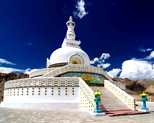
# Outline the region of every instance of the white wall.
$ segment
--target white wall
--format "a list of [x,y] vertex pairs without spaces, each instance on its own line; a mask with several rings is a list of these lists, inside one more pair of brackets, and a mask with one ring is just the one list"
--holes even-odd
[[[31,87],[27,88],[23,88],[9,89],[5,89],[4,94],[4,100],[0,106],[3,107],[13,108],[32,109],[79,109],[79,87]],[[68,90],[67,91],[67,92],[64,91]],[[59,91],[60,89],[60,93]],[[73,91],[74,89],[74,93]],[[40,92],[40,96],[39,94]],[[66,94],[68,95],[65,95]]]
[[[29,88],[25,88],[9,89],[5,90],[4,95],[4,102],[21,103],[34,103],[51,102],[64,102],[79,103],[79,87],[30,87]],[[40,88],[40,92],[39,93],[39,88]],[[71,91],[73,91],[73,88],[74,88],[74,92]],[[60,91],[60,92],[57,91],[61,90]],[[67,91],[67,92],[64,91],[68,90]],[[34,92],[33,90],[34,88]],[[61,89],[58,89],[59,88]],[[68,89],[65,89],[66,88]],[[74,93],[74,96],[73,94]],[[59,94],[61,95],[58,95]],[[65,95],[66,94],[68,95]]]

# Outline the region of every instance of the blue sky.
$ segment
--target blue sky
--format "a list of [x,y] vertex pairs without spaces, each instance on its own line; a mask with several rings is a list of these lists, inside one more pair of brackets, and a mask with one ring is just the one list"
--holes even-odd
[[81,47],[89,56],[93,65],[101,67],[113,77],[119,76],[125,78],[129,78],[135,80],[146,78],[150,79],[154,79],[153,61],[154,55],[154,6],[154,2],[143,0],[118,0],[120,1],[112,0],[39,0],[14,0],[16,1],[8,0],[0,1],[0,50],[0,72],[24,72],[27,70],[46,68],[46,58],[49,58],[52,52],[61,46],[67,30],[66,23],[71,15],[76,24],[75,31],[77,40],[81,40]]

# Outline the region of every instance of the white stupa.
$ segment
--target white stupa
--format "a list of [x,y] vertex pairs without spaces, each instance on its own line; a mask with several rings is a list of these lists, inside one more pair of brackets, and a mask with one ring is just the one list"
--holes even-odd
[[48,58],[47,61],[47,67],[50,67],[50,64],[52,67],[52,65],[60,63],[60,64],[64,63],[65,64],[69,64],[73,63],[85,65],[90,65],[90,61],[88,55],[81,49],[79,45],[80,45],[81,41],[79,41],[75,40],[76,35],[75,34],[74,30],[75,24],[72,19],[72,18],[71,16],[69,20],[66,24],[68,29],[67,32],[66,36],[62,44],[61,48],[58,49],[53,52],[50,57],[50,61]]
[[89,86],[90,85],[103,85],[105,79],[112,80],[102,69],[90,65],[89,57],[80,47],[80,41],[75,40],[76,36],[74,30],[75,24],[71,16],[69,20],[66,24],[68,29],[67,30],[66,36],[62,44],[61,48],[57,49],[51,55],[49,60],[47,57],[47,68],[43,69],[39,69],[34,71],[30,73],[29,78],[23,79],[12,80],[5,83],[4,92],[4,99],[1,105],[3,107],[15,108],[36,109],[81,109],[89,111],[94,111],[95,105],[93,92]]

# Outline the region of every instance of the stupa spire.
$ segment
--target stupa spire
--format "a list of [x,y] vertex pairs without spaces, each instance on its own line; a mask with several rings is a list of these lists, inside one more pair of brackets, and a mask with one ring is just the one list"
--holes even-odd
[[62,48],[65,47],[71,47],[80,48],[80,46],[79,46],[81,42],[82,41],[79,41],[75,40],[76,35],[75,34],[74,29],[75,25],[75,21],[74,23],[71,15],[69,18],[69,21],[66,22],[67,28],[68,28],[67,31],[66,35],[62,44]]
[[66,24],[68,29],[67,31],[66,38],[68,39],[75,40],[76,35],[75,34],[74,29],[75,25],[75,21],[74,23],[71,15],[69,18],[69,22],[68,20]]
[[70,16],[69,19],[69,21],[73,21],[72,16]]

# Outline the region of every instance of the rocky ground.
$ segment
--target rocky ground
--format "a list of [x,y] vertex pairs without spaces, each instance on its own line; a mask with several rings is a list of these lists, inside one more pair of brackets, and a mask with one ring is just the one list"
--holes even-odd
[[0,73],[0,101],[2,101],[3,97],[4,83],[7,81],[16,79],[27,78],[29,77],[29,75],[22,73],[19,74],[11,73],[6,74],[8,73]]

